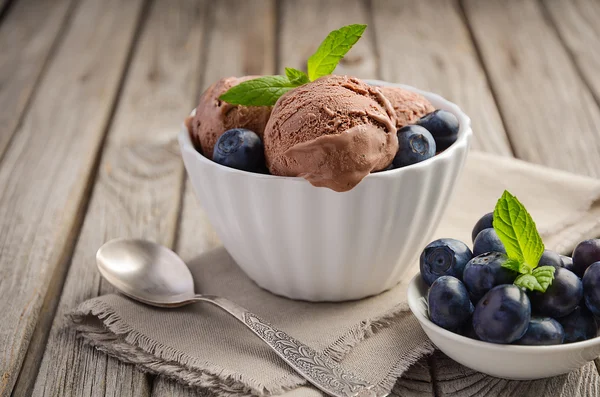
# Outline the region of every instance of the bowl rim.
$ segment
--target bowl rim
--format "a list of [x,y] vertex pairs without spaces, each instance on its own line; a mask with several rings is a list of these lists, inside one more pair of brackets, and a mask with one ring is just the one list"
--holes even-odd
[[[390,170],[371,173],[364,178],[361,183],[367,180],[373,180],[389,178],[393,178],[410,171],[429,167],[432,164],[453,156],[461,147],[468,146],[469,141],[472,134],[471,121],[470,117],[456,104],[442,97],[441,95],[419,89],[408,85],[388,82],[380,80],[366,79],[362,79],[367,83],[376,86],[389,86],[402,88],[419,94],[435,102],[439,102],[443,104],[444,108],[448,109],[459,119],[459,130],[457,139],[452,145],[442,152],[424,161],[404,167]],[[196,160],[209,166],[214,167],[225,173],[243,175],[250,178],[259,179],[284,180],[308,183],[304,178],[300,177],[281,176],[266,174],[253,173],[224,166],[214,162],[198,152],[193,145],[186,126],[182,122],[179,137],[179,142],[182,151],[186,151],[192,155]],[[193,109],[189,115],[194,116],[196,109]]]
[[[468,344],[476,348],[483,348],[494,351],[500,351],[504,353],[529,353],[554,351],[558,352],[583,349],[590,346],[600,344],[600,336],[583,341],[557,345],[547,345],[533,346],[505,344],[499,344],[472,339],[445,329],[435,324],[426,316],[421,313],[417,305],[419,299],[426,298],[419,291],[418,283],[425,284],[418,272],[410,281],[407,291],[407,299],[410,310],[420,323],[422,327],[427,327],[433,332],[440,334],[447,338],[459,343]],[[414,295],[419,295],[416,300],[411,297],[415,291]],[[442,347],[438,346],[442,351]]]

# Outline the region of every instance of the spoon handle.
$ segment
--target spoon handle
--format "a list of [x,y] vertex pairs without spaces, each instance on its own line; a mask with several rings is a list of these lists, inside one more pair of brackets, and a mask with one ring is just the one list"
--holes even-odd
[[197,295],[194,300],[211,303],[223,309],[249,328],[289,365],[299,374],[319,389],[334,397],[376,397],[376,393],[372,390],[374,386],[347,371],[334,361],[300,342],[242,307],[224,298],[206,295]]

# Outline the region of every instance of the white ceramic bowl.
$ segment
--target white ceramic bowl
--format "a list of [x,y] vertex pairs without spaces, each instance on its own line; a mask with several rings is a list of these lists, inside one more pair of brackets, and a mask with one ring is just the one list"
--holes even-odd
[[[178,137],[184,162],[198,198],[217,234],[230,254],[247,275],[260,286],[276,294],[295,299],[314,301],[339,301],[357,299],[380,293],[394,286],[402,279],[404,271],[414,262],[436,228],[448,202],[467,155],[472,133],[469,118],[454,104],[437,95],[404,86],[400,86],[424,95],[434,106],[454,113],[461,123],[457,141],[440,155],[411,166],[369,175],[349,192],[339,193],[326,188],[317,188],[302,178],[274,176],[250,173],[222,166],[204,157],[195,150],[185,126]],[[376,81],[370,83],[395,85]]]
[[438,349],[454,360],[472,369],[495,377],[519,380],[531,380],[555,376],[575,370],[593,360],[600,355],[600,338],[595,338],[585,341],[561,345],[541,346],[524,346],[495,344],[471,339],[449,331],[435,324],[429,319],[426,300],[428,288],[418,273],[411,281],[408,290],[408,302],[411,310],[418,320],[425,332]]

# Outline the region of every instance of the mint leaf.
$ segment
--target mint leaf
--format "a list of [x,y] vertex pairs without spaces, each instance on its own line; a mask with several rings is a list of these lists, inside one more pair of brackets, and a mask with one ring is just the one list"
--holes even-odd
[[330,32],[314,54],[308,60],[307,67],[309,79],[312,81],[322,76],[330,74],[334,71],[338,63],[344,56],[360,38],[368,25],[352,24]]
[[556,269],[552,266],[541,266],[535,268],[532,272],[532,274],[536,279],[542,288],[541,292],[545,292],[552,283]]
[[538,280],[531,274],[523,274],[518,276],[514,282],[514,285],[531,290],[531,291],[536,290],[541,292],[545,292]]
[[521,264],[518,260],[512,259],[509,258],[506,262],[502,264],[502,267],[509,269],[517,273],[520,273],[520,268]]
[[275,104],[279,97],[288,91],[296,87],[296,85],[292,84],[286,76],[265,76],[243,82],[233,87],[218,98],[230,104],[249,106],[271,106]]
[[514,282],[515,285],[532,290],[538,291],[544,293],[551,284],[554,277],[555,268],[551,266],[542,266],[532,270],[530,274],[520,274]]
[[532,218],[525,208],[518,200],[515,196],[511,195],[508,191],[504,191],[503,195],[498,201],[495,208],[493,218],[493,226],[499,237],[506,249],[508,257],[516,260],[523,264],[531,270],[536,267],[544,250],[544,245]]
[[290,68],[286,67],[285,70],[286,75],[289,80],[291,84],[298,86],[302,85],[309,82],[309,79],[307,74],[302,71],[299,70],[294,68]]

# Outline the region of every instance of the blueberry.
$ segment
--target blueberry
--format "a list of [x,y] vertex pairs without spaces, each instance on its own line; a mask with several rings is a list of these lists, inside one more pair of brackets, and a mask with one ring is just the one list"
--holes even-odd
[[594,263],[587,268],[582,279],[584,295],[585,304],[590,311],[596,316],[600,316],[600,261]]
[[527,330],[523,336],[515,342],[516,344],[527,345],[551,345],[562,344],[565,336],[564,330],[561,324],[555,319],[548,317],[532,317],[529,323]]
[[505,254],[497,252],[490,252],[475,257],[469,261],[465,267],[463,274],[463,281],[465,285],[470,293],[471,299],[475,302],[479,301],[489,290],[498,285],[505,284],[511,284],[518,275],[514,272],[501,266],[509,260]]
[[427,285],[431,285],[436,279],[442,276],[447,275],[453,276],[459,279],[462,279],[463,270],[468,261],[473,257],[472,253],[466,244],[460,241],[452,239],[438,239],[426,246],[420,257],[420,274]]
[[554,279],[551,284],[544,293],[537,291],[533,291],[529,293],[534,313],[545,316],[556,318],[565,316],[572,312],[579,303],[583,296],[583,286],[581,280],[572,272],[564,268],[557,268],[554,275]]
[[482,230],[490,228],[493,228],[493,212],[492,212],[485,214],[483,217],[478,220],[474,227],[472,231],[472,241],[474,242],[477,236]]
[[581,277],[582,277],[585,271],[591,264],[595,262],[600,261],[600,239],[593,239],[580,242],[576,247],[573,252],[572,258],[573,262],[573,269],[574,273]]
[[419,120],[417,124],[427,129],[431,134],[435,140],[437,146],[437,150],[440,151],[447,149],[450,145],[456,141],[459,129],[459,122],[455,115],[445,110],[438,109],[433,112],[426,115]]
[[473,326],[477,335],[484,341],[503,344],[511,343],[520,338],[525,334],[531,318],[531,304],[525,292],[515,285],[501,285],[493,288],[485,294],[481,300],[477,303],[473,316]]
[[397,153],[393,160],[393,164],[395,168],[411,165],[428,159],[434,156],[436,151],[436,145],[434,140],[430,133],[425,128],[415,125],[408,125],[398,130],[397,133],[399,148]]
[[264,173],[265,168],[264,147],[260,137],[250,130],[239,128],[235,128],[227,131],[220,136],[214,148],[213,155],[213,161],[225,166],[251,172],[255,172]]
[[592,313],[584,306],[577,306],[570,314],[564,317],[557,319],[560,324],[562,325],[565,333],[564,343],[570,343],[590,339],[596,337],[598,329],[596,321]]
[[560,255],[562,263],[562,267],[563,267],[571,271],[573,271],[573,261],[571,257]]
[[493,228],[488,228],[481,231],[474,240],[473,251],[474,257],[488,252],[497,252],[506,253],[505,247],[498,236],[496,232]]
[[394,169],[394,167],[393,163],[390,163],[388,166],[382,169],[377,171],[372,171],[375,172],[381,172],[390,170]]
[[468,320],[473,312],[473,305],[469,298],[467,290],[460,280],[451,276],[442,276],[436,280],[429,289],[428,294],[428,310],[430,318],[433,322],[441,327],[449,330],[456,331]]
[[463,325],[459,330],[459,334],[466,337],[477,340],[480,340],[479,336],[476,333],[473,326],[472,318],[469,318]]
[[561,258],[559,254],[553,251],[548,250],[544,250],[543,254],[538,262],[538,266],[552,266],[556,268],[563,267],[563,263]]

